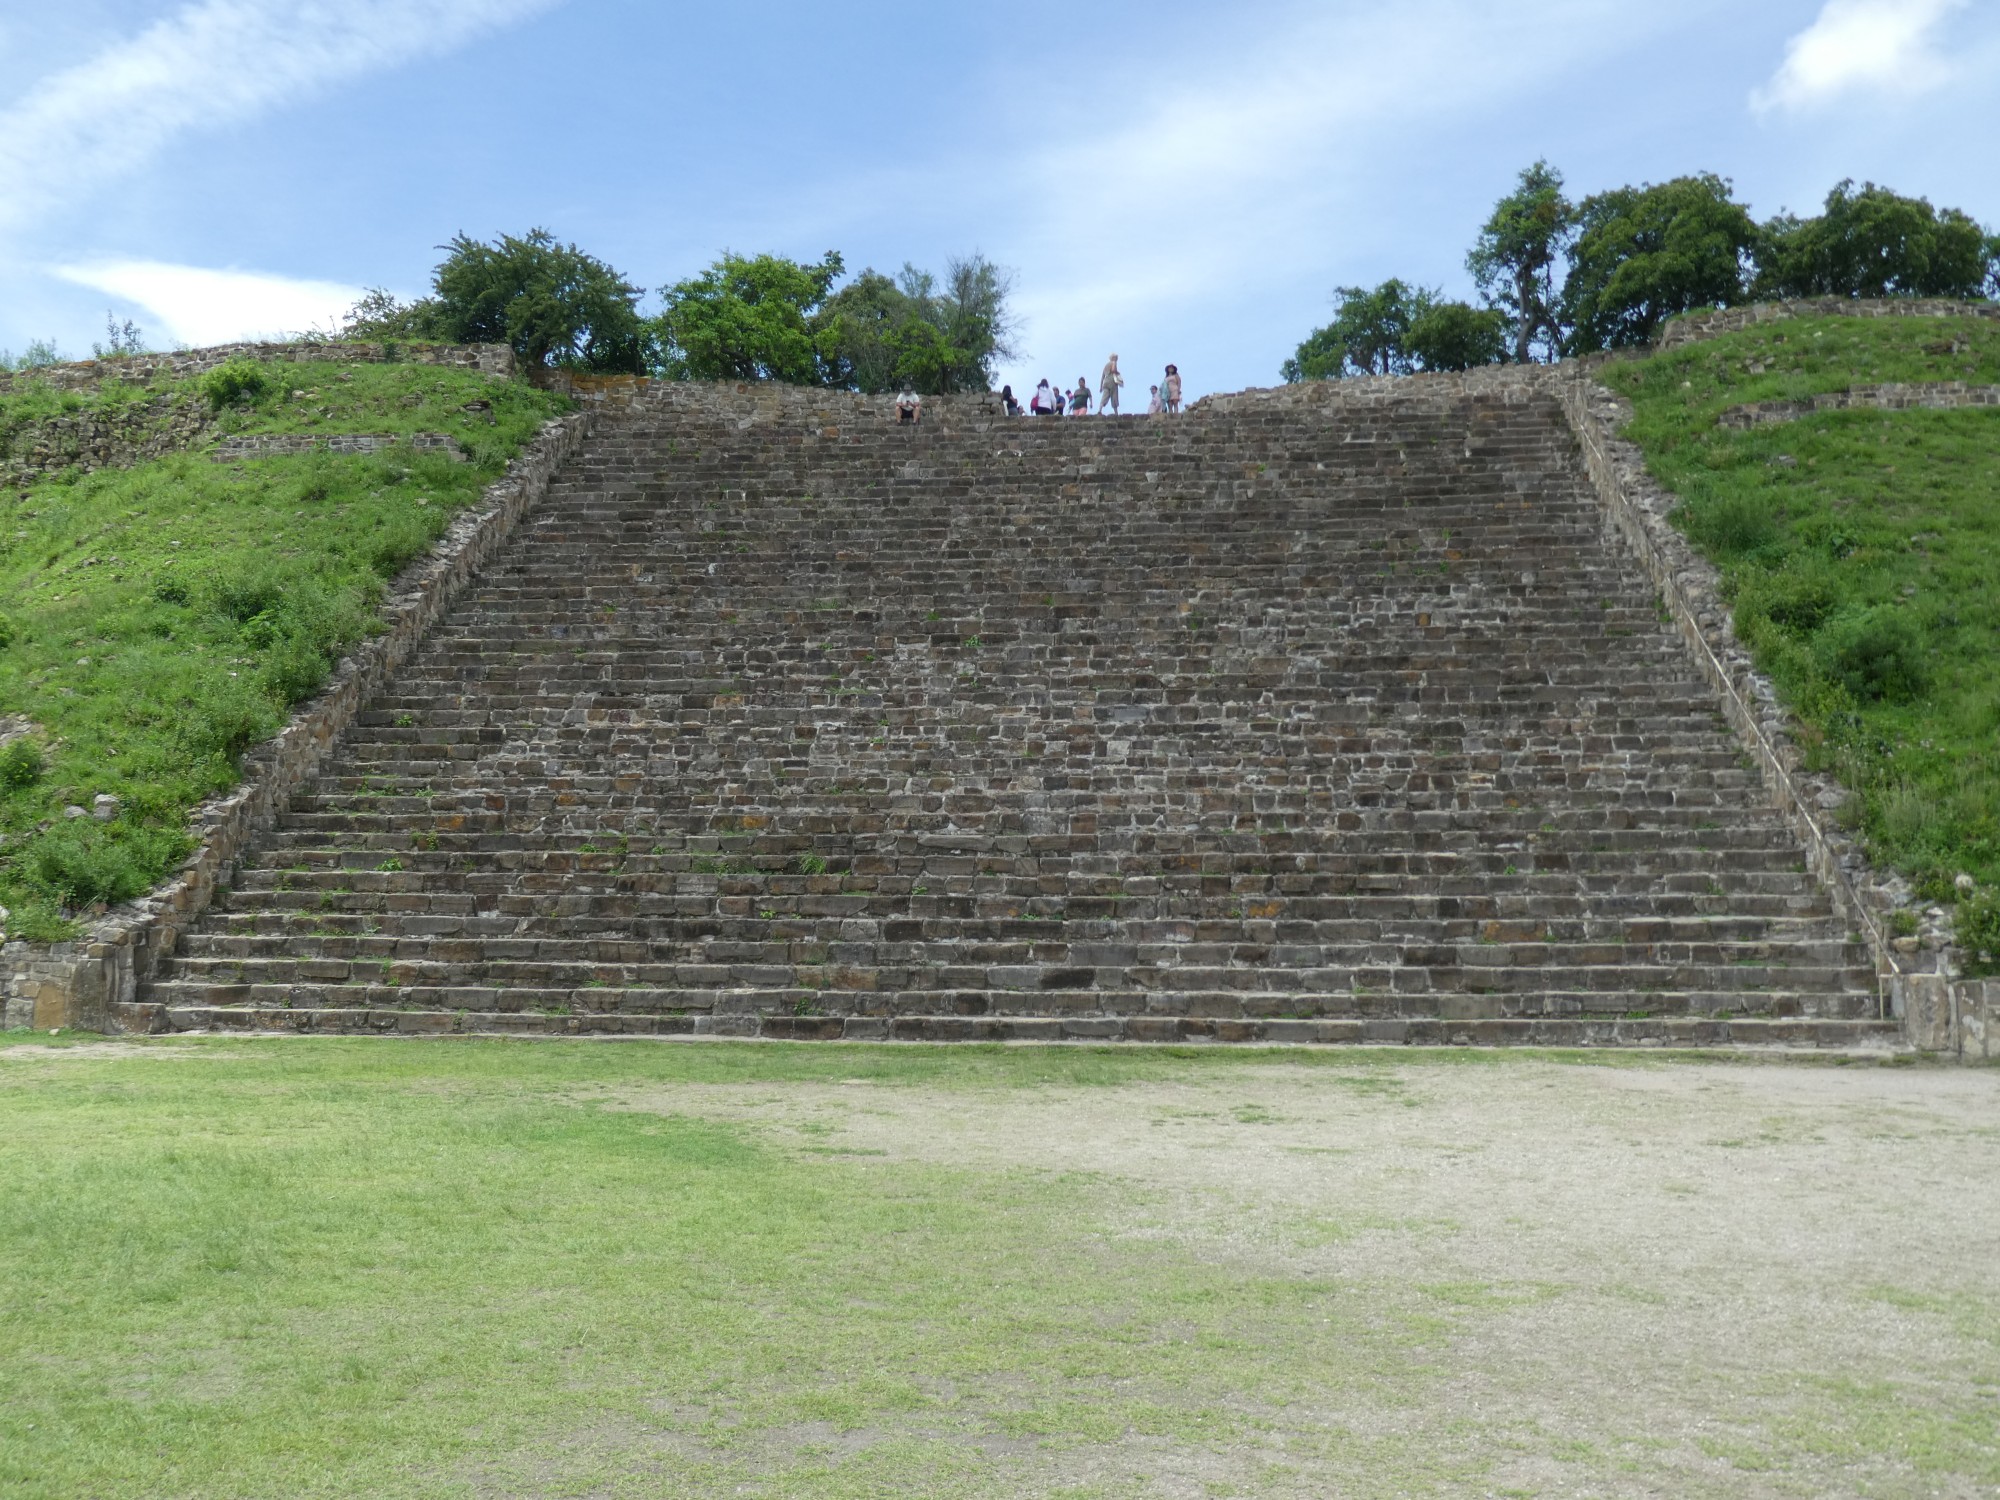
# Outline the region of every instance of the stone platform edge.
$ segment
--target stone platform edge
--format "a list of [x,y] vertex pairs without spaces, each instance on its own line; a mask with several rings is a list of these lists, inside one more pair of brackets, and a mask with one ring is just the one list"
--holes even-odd
[[1586,360],[1549,369],[1593,487],[1604,509],[1606,530],[1639,560],[1701,673],[1717,691],[1726,719],[1761,773],[1770,799],[1801,840],[1808,866],[1832,896],[1841,915],[1863,935],[1874,956],[1885,1016],[1900,1022],[1906,1042],[1918,1050],[1982,1062],[2000,1061],[2000,982],[1959,979],[1948,924],[1927,913],[1919,936],[1891,937],[1890,913],[1913,906],[1913,893],[1900,876],[1879,872],[1834,816],[1848,795],[1832,777],[1810,772],[1771,682],[1755,669],[1750,654],[1736,638],[1717,569],[1697,553],[1667,518],[1679,500],[1649,474],[1641,450],[1617,435],[1633,415],[1630,403],[1592,377],[1593,362]]
[[118,1031],[128,1016],[144,1025],[144,1012],[132,1010],[140,986],[209,904],[223,876],[252,840],[270,828],[294,794],[312,782],[337,739],[408,658],[528,512],[542,501],[557,470],[580,449],[596,424],[596,413],[586,410],[549,421],[472,508],[460,514],[430,553],[393,580],[381,612],[385,628],[340,663],[323,692],[302,707],[275,737],[245,753],[243,781],[229,793],[199,806],[190,821],[198,848],[163,887],[97,921],[77,940],[55,944],[6,943],[0,950],[0,1026]]

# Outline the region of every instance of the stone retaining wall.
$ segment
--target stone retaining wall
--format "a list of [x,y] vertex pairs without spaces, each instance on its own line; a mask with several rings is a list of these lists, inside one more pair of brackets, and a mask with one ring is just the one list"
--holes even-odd
[[1856,299],[1831,297],[1766,303],[1686,314],[1669,321],[1662,331],[1657,347],[1665,351],[1763,324],[1804,316],[1842,316],[1866,318],[1912,317],[1917,318],[1972,317],[2000,320],[2000,303],[1929,299]]
[[1797,400],[1777,400],[1741,405],[1723,412],[1717,420],[1718,427],[1729,430],[1748,430],[1758,426],[1789,422],[1821,412],[1852,409],[1905,410],[1944,410],[2000,407],[2000,386],[1972,385],[1962,382],[1892,383],[1865,385]]
[[215,423],[206,402],[163,393],[116,411],[67,414],[29,423],[0,437],[0,485],[26,485],[54,473],[74,469],[82,472],[129,466],[197,446],[211,434]]
[[264,362],[335,363],[406,363],[481,370],[492,377],[512,379],[516,373],[516,360],[510,346],[489,344],[456,345],[307,341],[282,343],[240,343],[193,350],[64,363],[15,372],[0,372],[0,395],[24,384],[39,383],[63,391],[91,390],[110,380],[146,385],[161,379],[179,379],[201,374],[239,357]]
[[[23,485],[65,470],[88,471],[126,467],[197,446],[214,434],[214,416],[205,402],[182,393],[161,392],[119,410],[65,414],[27,423],[0,439],[0,485]],[[418,345],[298,343],[290,344],[239,344],[188,352],[80,362],[15,373],[0,372],[0,396],[25,385],[39,383],[60,391],[91,391],[111,380],[143,385],[201,374],[239,356],[277,363],[410,363],[479,370],[495,378],[512,378],[515,372],[514,352],[504,345]],[[307,448],[272,447],[271,452],[312,451]]]
[[474,575],[508,538],[523,515],[540,503],[556,470],[579,449],[596,422],[593,412],[552,420],[475,507],[460,516],[426,559],[413,565],[394,582],[382,612],[387,627],[340,664],[325,692],[303,707],[274,739],[245,753],[242,785],[197,809],[192,825],[199,848],[165,887],[95,923],[79,940],[52,946],[13,941],[0,948],[0,1025],[110,1029],[113,1006],[130,1002],[158,959],[172,951],[182,930],[205,910],[217,885],[248,842],[268,827],[294,794],[312,780],[335,740],[412,652]]
[[1667,520],[1679,500],[1649,476],[1639,448],[1615,435],[1631,417],[1630,403],[1592,379],[1587,364],[1550,369],[1610,527],[1625,540],[1652,579],[1703,674],[1717,690],[1730,723],[1759,767],[1772,799],[1796,829],[1813,870],[1874,951],[1887,1013],[1900,1020],[1912,1046],[1982,1062],[2000,1059],[2000,982],[1957,980],[1948,920],[1937,907],[1927,910],[1919,935],[1892,937],[1890,914],[1914,906],[1914,894],[1902,877],[1877,871],[1834,816],[1848,795],[1833,777],[1809,772],[1772,684],[1756,670],[1748,651],[1737,641],[1720,590],[1720,575]]
[[213,462],[228,462],[282,456],[300,456],[320,452],[342,455],[374,454],[400,446],[418,452],[441,452],[458,462],[467,457],[457,440],[444,433],[418,433],[409,435],[381,434],[261,434],[234,436],[223,439],[210,455]]

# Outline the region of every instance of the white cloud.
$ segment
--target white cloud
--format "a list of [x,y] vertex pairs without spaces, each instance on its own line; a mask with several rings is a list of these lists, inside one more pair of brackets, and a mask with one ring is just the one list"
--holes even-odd
[[[1326,264],[1333,245],[1362,246],[1397,220],[1389,205],[1412,190],[1406,174],[1413,148],[1456,152],[1463,131],[1493,129],[1497,111],[1527,91],[1523,82],[1615,54],[1686,20],[1614,0],[1542,0],[1501,7],[1479,0],[1408,0],[1396,5],[1327,5],[1318,0],[1249,35],[1235,54],[1179,60],[1176,89],[1164,93],[1142,78],[1108,80],[1093,105],[1092,123],[1112,125],[1083,152],[1068,140],[1028,152],[1009,169],[1007,185],[1022,205],[1020,238],[994,247],[1032,290],[1018,299],[1035,368],[1014,363],[1003,374],[1012,383],[1040,375],[1050,359],[1076,360],[1049,347],[1087,350],[1091,374],[1112,347],[1133,354],[1129,327],[1150,312],[1202,306],[1212,318],[1229,298],[1221,289],[1266,285]],[[1032,118],[1062,118],[1066,104],[1050,98],[1024,111]],[[1392,161],[1404,180],[1384,183],[1384,163]]]
[[218,270],[127,259],[85,266],[57,267],[54,275],[146,309],[175,338],[197,347],[289,334],[316,327],[326,328],[362,295],[362,289],[335,283],[229,270]]
[[1858,90],[1894,92],[1907,96],[1931,90],[1950,76],[1951,68],[1936,46],[1936,33],[1945,19],[1966,7],[1970,0],[1829,0],[1814,23],[1788,42],[1784,61],[1769,82],[1752,93],[1751,105],[1759,113],[1808,110]]
[[193,0],[146,30],[36,84],[0,116],[0,230],[11,229],[143,165],[179,136],[221,127],[320,91],[340,81],[452,48],[480,32],[524,18],[560,0]]

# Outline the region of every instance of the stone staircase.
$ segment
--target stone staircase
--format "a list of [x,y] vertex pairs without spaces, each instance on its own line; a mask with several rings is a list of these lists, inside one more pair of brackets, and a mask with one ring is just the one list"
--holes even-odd
[[1240,397],[1179,419],[1004,420],[978,401],[936,403],[921,430],[899,429],[863,397],[665,385],[625,389],[552,497],[381,699],[142,995],[127,1020],[149,1027],[927,1039],[1857,1044],[1888,1040],[1868,952],[1833,914],[1634,567],[1606,541],[1556,401],[1533,386],[1416,381],[1407,392],[1317,407]]

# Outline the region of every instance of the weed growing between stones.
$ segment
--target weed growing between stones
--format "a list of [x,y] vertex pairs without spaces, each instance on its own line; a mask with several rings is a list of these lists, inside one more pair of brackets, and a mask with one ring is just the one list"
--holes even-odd
[[1981,923],[2000,884],[2000,516],[2000,411],[1840,411],[1733,433],[1716,420],[1729,407],[1892,381],[2000,384],[2000,329],[1984,319],[1822,319],[1778,322],[1607,371],[1605,379],[1635,402],[1629,437],[1643,447],[1655,472],[1684,501],[1675,520],[1722,570],[1738,633],[1797,714],[1814,768],[1832,771],[1855,794],[1851,812],[1877,857],[1909,874],[1925,901],[1960,904],[1960,943],[1979,972],[2000,972]]
[[223,432],[451,433],[472,459],[400,449],[364,456],[300,455],[222,466],[201,455],[176,455],[128,469],[62,475],[0,494],[0,596],[8,600],[0,640],[0,708],[34,727],[8,744],[0,771],[0,897],[13,935],[48,941],[73,932],[75,915],[144,893],[188,851],[187,815],[195,803],[235,783],[242,751],[273,734],[374,624],[386,581],[432,545],[562,402],[470,372],[425,366],[269,366],[235,361],[199,380],[61,394],[30,382],[0,395],[0,437],[49,412],[140,401],[215,400]]

